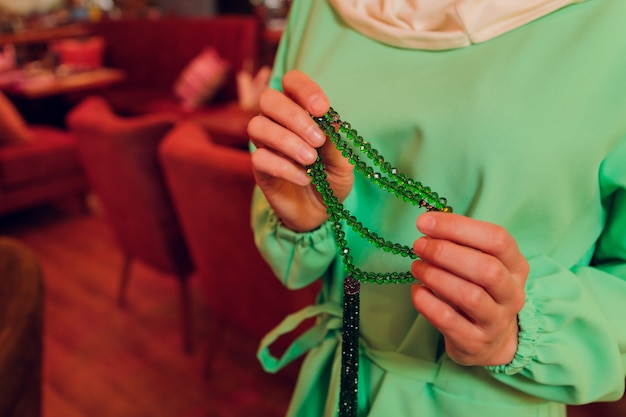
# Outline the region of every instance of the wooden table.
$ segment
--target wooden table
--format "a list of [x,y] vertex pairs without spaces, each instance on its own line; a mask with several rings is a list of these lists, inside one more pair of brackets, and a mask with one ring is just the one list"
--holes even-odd
[[121,82],[126,78],[125,72],[117,69],[107,68],[100,68],[91,70],[74,71],[66,74],[47,71],[38,71],[35,75],[32,71],[26,72],[18,70],[7,73],[0,73],[0,91],[4,92],[11,100],[28,123],[65,127],[65,118],[73,106],[88,95],[97,94],[108,87]]
[[43,98],[60,95],[78,93],[88,93],[92,91],[108,87],[123,81],[125,78],[125,73],[121,70],[109,68],[98,68],[98,69],[75,72],[64,75],[59,75],[52,73],[45,73],[29,76],[22,74],[16,73],[12,79],[5,80],[5,83],[0,82],[0,89],[8,95],[16,98],[35,99]]
[[76,23],[48,28],[39,28],[27,29],[13,33],[0,34],[0,45],[8,44],[21,45],[34,44],[38,43],[45,44],[54,39],[82,37],[91,35],[95,32],[93,25],[85,23]]

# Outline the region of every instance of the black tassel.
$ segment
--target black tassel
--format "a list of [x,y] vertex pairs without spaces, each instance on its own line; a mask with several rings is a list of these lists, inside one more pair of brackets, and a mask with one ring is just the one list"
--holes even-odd
[[357,417],[358,385],[359,343],[359,309],[360,299],[359,295],[360,287],[360,282],[349,276],[344,279],[344,295],[343,318],[342,341],[342,355],[340,388],[339,417]]

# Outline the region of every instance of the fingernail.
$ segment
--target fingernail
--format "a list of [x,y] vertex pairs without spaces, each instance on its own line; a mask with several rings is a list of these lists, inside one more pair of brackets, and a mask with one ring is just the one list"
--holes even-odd
[[311,180],[309,176],[303,171],[300,171],[296,176],[295,180],[296,184],[303,186],[306,186],[310,184]]
[[425,286],[420,282],[415,282],[415,283],[411,285],[411,296],[414,297],[419,289]]
[[413,247],[414,250],[417,255],[420,256],[424,249],[427,243],[427,238],[423,237],[421,237],[415,241]]
[[319,127],[315,126],[311,126],[307,128],[306,135],[309,142],[312,145],[316,147],[320,147],[325,143],[326,137]]
[[418,218],[417,222],[417,226],[420,231],[424,233],[429,232],[433,230],[435,226],[435,219],[427,213],[425,213]]
[[313,114],[322,114],[326,112],[327,108],[327,104],[325,100],[320,96],[319,95],[315,95],[310,98],[309,106]]
[[297,154],[301,161],[305,164],[310,164],[314,163],[317,157],[317,152],[309,147],[310,146],[303,145],[298,148],[297,153]]

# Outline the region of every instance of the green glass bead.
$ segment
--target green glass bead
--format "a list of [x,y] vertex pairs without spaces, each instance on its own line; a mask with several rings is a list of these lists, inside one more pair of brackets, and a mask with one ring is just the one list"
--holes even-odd
[[[447,201],[429,188],[401,173],[387,161],[346,122],[342,121],[339,114],[331,107],[325,116],[313,118],[330,140],[355,167],[356,171],[368,178],[375,184],[408,203],[422,207],[429,211],[435,210],[445,212],[452,212],[452,208],[447,206]],[[338,248],[344,264],[344,269],[356,279],[363,282],[390,283],[414,281],[411,272],[374,273],[362,271],[354,265],[342,225],[342,220],[364,239],[366,239],[376,247],[403,257],[418,258],[411,248],[382,238],[359,222],[339,201],[328,184],[325,166],[322,162],[322,157],[319,153],[315,164],[306,167],[306,171],[325,203],[333,229]],[[362,161],[348,142],[342,138],[341,133],[354,143],[355,147],[371,160],[374,166],[378,166],[381,172],[377,172]],[[386,177],[383,173],[391,176]]]

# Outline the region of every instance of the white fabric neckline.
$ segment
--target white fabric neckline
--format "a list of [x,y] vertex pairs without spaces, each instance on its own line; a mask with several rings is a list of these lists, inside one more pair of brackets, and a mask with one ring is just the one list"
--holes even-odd
[[328,0],[340,16],[353,28],[366,36],[387,44],[403,48],[438,50],[459,48],[486,41],[571,4],[579,3],[585,0]]

